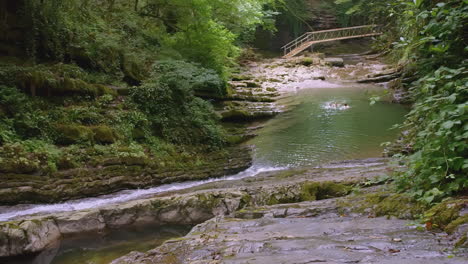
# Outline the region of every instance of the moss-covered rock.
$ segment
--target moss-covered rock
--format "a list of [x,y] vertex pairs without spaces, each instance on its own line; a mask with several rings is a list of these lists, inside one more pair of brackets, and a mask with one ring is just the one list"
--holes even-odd
[[242,74],[236,74],[231,77],[231,79],[234,81],[239,81],[252,80],[254,77],[252,75]]
[[374,198],[381,200],[376,203],[374,208],[374,212],[376,216],[393,216],[404,219],[409,219],[414,218],[419,216],[423,213],[426,208],[427,207],[423,204],[414,200],[413,198],[408,195],[404,194],[392,194],[388,195],[384,194],[377,194],[368,196],[368,201],[374,200]]
[[251,116],[249,112],[245,110],[237,109],[231,109],[233,110],[226,111],[221,114],[223,120],[230,121],[247,121],[251,120]]
[[344,199],[338,202],[341,211],[344,213],[349,211],[359,213],[366,213],[373,217],[386,216],[393,216],[402,219],[417,219],[426,211],[428,206],[415,200],[407,194],[394,193],[389,191],[378,191],[366,194],[358,194]]
[[433,228],[447,229],[448,232],[453,232],[456,227],[462,223],[464,218],[460,218],[460,212],[466,205],[466,201],[453,199],[449,199],[434,206],[425,213],[425,221]]
[[34,96],[49,96],[56,95],[60,96],[75,95],[81,95],[100,96],[105,94],[118,95],[115,91],[106,86],[98,84],[91,84],[82,80],[68,77],[61,77],[56,75],[49,71],[41,70],[25,69],[23,72],[18,74],[17,79],[17,86],[24,91]]
[[59,159],[56,164],[58,170],[64,170],[73,169],[79,167],[79,164],[69,156],[64,156],[60,158]]
[[338,197],[346,195],[350,192],[351,188],[350,186],[345,185],[332,182],[310,182],[302,185],[301,198],[302,201],[311,201],[325,199],[334,197]]
[[468,214],[466,215],[460,216],[451,222],[447,225],[446,224],[445,231],[449,234],[450,234],[454,233],[459,226],[463,225],[468,223]]
[[29,174],[37,172],[39,169],[39,164],[30,161],[25,159],[7,159],[3,158],[5,159],[0,159],[0,173],[6,173],[25,174]]
[[110,144],[114,143],[118,140],[118,136],[116,132],[111,128],[109,126],[103,125],[99,125],[101,126],[92,127],[91,129],[94,134],[93,137],[94,141],[98,143],[105,144]]
[[122,56],[122,64],[121,62],[122,71],[124,74],[124,79],[128,84],[133,85],[139,85],[143,79],[144,79],[146,74],[144,68],[143,68],[141,63],[138,63],[136,59],[127,55],[123,55],[125,56]]
[[57,139],[57,143],[67,145],[79,143],[88,142],[92,140],[94,134],[91,128],[85,126],[73,124],[68,125],[62,124],[56,125]]
[[309,67],[307,66],[311,66],[313,63],[314,62],[312,58],[308,57],[305,57],[301,59],[300,64]]
[[252,88],[260,87],[262,86],[258,83],[253,81],[248,81],[246,82],[245,82],[247,86],[247,87]]

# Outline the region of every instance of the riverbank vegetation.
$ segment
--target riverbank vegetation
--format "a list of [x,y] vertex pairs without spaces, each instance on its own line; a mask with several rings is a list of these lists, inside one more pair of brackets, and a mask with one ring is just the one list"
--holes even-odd
[[413,103],[413,107],[405,122],[399,127],[403,129],[403,138],[400,142],[409,153],[398,155],[408,163],[409,169],[395,177],[396,182],[402,191],[411,192],[414,197],[429,203],[439,201],[445,197],[466,192],[468,188],[468,141],[468,81],[467,62],[468,2],[461,0],[438,1],[420,0],[411,1],[403,0],[396,1],[378,0],[369,1],[353,0],[337,0],[336,3],[350,19],[366,17],[369,23],[384,24],[386,30],[379,43],[379,48],[390,51],[389,57],[396,63],[403,67],[403,77],[399,85],[407,90]]
[[172,160],[199,160],[198,154],[221,149],[227,146],[226,133],[219,123],[219,118],[207,100],[224,98],[230,93],[226,80],[235,65],[243,44],[259,25],[272,30],[271,11],[267,7],[273,0],[226,1],[144,0],[129,1],[117,0],[100,1],[90,0],[49,0],[43,1],[23,0],[19,1],[2,1],[0,10],[2,36],[0,36],[0,172],[48,175],[58,170],[89,166],[99,166],[100,161],[113,157],[155,159],[162,164]]

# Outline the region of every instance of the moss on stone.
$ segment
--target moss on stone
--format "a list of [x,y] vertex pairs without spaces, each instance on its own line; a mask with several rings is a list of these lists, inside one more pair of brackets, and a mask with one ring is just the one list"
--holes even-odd
[[110,144],[114,143],[118,140],[118,136],[116,132],[111,128],[108,126],[104,125],[100,125],[100,126],[93,127],[91,128],[94,134],[93,138],[95,142],[97,142],[103,144]]
[[231,79],[234,81],[242,81],[249,80],[253,79],[253,76],[251,75],[236,74],[234,75],[233,75]]
[[245,82],[247,86],[247,87],[252,88],[261,87],[260,84],[259,84],[256,82],[250,81],[246,81],[248,82]]
[[244,194],[241,198],[240,200],[239,207],[238,209],[243,208],[247,206],[253,205],[252,204],[252,200],[253,200],[251,195],[248,194]]
[[124,80],[131,85],[139,85],[141,82],[145,77],[145,71],[141,64],[140,63],[139,64],[137,59],[127,55],[123,55],[122,57],[122,61],[121,65],[122,71],[124,74]]
[[352,188],[349,186],[332,182],[308,182],[303,184],[301,190],[300,197],[302,201],[311,201],[343,196],[348,194]]
[[161,258],[161,264],[176,264],[181,263],[177,257],[174,253],[169,253],[165,255]]
[[[374,208],[374,212],[376,216],[383,216],[385,215],[390,216],[394,216],[400,218],[407,219],[411,219],[419,216],[423,213],[426,208],[427,207],[423,204],[414,200],[413,198],[408,195],[404,194],[395,194],[380,196],[377,193],[378,199],[382,199],[377,203],[376,203]],[[375,199],[369,196],[368,201],[374,200]]]
[[468,234],[463,235],[460,239],[459,237],[458,241],[455,243],[455,247],[464,247],[464,248],[468,247]]
[[58,139],[57,140],[59,144],[63,144],[66,145],[79,143],[88,142],[93,139],[93,132],[89,127],[78,125],[72,124],[68,125],[60,124],[56,126],[56,130],[58,135]]
[[272,197],[271,195],[267,201],[266,200],[266,205],[274,205],[282,203],[280,202],[281,201],[277,199],[276,196],[272,195]]
[[458,218],[451,222],[446,226],[444,230],[449,234],[451,234],[455,232],[459,226],[463,225],[468,223],[468,215],[464,215],[459,217]]
[[[114,95],[112,96],[122,95],[117,91],[113,89],[108,86],[100,84],[94,84],[94,86],[96,89],[98,95]],[[123,94],[126,95],[128,94]],[[123,90],[122,88],[121,90]]]
[[308,57],[304,57],[306,58],[302,58],[300,62],[300,64],[305,66],[309,66],[313,64],[313,59]]
[[444,229],[453,221],[460,217],[460,211],[464,205],[464,201],[460,200],[449,199],[434,206],[425,213],[425,221],[431,223],[433,227]]
[[226,141],[229,145],[234,146],[238,144],[242,143],[246,141],[245,137],[244,137],[241,135],[227,135],[226,137]]
[[39,169],[39,164],[33,162],[29,162],[29,160],[21,160],[17,159],[3,158],[5,159],[0,159],[0,172],[5,173],[13,173],[22,175],[23,174],[29,174],[37,172]]
[[221,113],[222,117],[223,120],[240,121],[247,121],[251,119],[251,117],[248,111],[238,109],[235,109]]
[[70,157],[60,157],[56,164],[58,169],[61,170],[66,170],[75,168],[79,167],[79,164],[75,161],[70,158]]
[[80,79],[58,76],[49,71],[43,70],[30,70],[26,69],[25,72],[19,73],[17,77],[17,86],[26,92],[32,95],[45,96],[57,95],[61,96],[74,95],[89,95],[94,97],[106,94],[116,95],[117,93],[107,86],[98,84],[91,84]]
[[279,179],[285,179],[293,176],[305,174],[304,173],[308,171],[306,170],[293,170],[291,169],[287,170],[281,171],[275,174],[275,177]]
[[345,214],[350,211],[357,213],[366,213],[376,217],[381,216],[392,216],[404,219],[417,219],[422,215],[428,206],[415,200],[410,195],[395,193],[388,191],[377,191],[372,193],[358,194],[341,199],[337,204],[339,208],[339,212]]

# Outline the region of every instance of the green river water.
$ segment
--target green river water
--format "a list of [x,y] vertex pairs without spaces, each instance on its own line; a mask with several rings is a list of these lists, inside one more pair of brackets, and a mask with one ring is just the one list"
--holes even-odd
[[[283,100],[290,104],[290,110],[267,122],[264,127],[257,132],[259,136],[248,142],[256,146],[256,162],[264,165],[294,167],[303,166],[312,166],[332,161],[376,157],[381,157],[383,149],[381,143],[394,140],[397,134],[397,130],[391,129],[394,125],[402,122],[408,110],[404,106],[385,102],[378,102],[371,106],[369,100],[370,94],[377,94],[382,92],[382,88],[374,86],[354,86],[356,87],[337,88],[307,89],[301,90],[292,96]],[[328,107],[335,102],[349,104],[349,109],[338,109]]]

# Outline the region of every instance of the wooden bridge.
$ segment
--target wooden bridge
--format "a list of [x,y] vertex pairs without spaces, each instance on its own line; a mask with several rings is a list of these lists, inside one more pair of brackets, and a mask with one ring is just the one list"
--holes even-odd
[[283,58],[290,58],[296,55],[305,50],[314,44],[333,41],[340,40],[356,38],[360,38],[381,35],[380,25],[365,25],[363,26],[359,26],[318,31],[308,32],[282,47],[284,54]]

